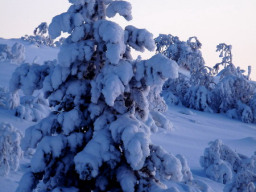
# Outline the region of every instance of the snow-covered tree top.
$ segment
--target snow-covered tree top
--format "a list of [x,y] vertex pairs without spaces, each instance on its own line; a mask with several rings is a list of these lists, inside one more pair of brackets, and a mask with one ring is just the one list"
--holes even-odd
[[102,20],[106,19],[106,16],[110,18],[115,16],[117,13],[123,17],[127,20],[131,20],[132,18],[131,11],[132,7],[130,3],[125,1],[102,0],[69,0],[72,5],[67,12],[61,14],[53,18],[51,25],[49,26],[49,30],[50,36],[54,39],[60,35],[61,31],[70,33],[77,27],[82,26],[82,24],[89,23],[98,20]]
[[67,67],[79,57],[81,61],[85,59],[87,61],[91,60],[93,53],[97,50],[104,53],[104,57],[102,59],[114,65],[118,64],[121,58],[131,59],[130,48],[143,52],[146,49],[153,51],[155,47],[153,39],[153,35],[144,29],[138,29],[133,26],[127,26],[124,30],[117,24],[106,19],[113,17],[118,14],[128,20],[132,19],[131,11],[132,7],[130,3],[126,1],[100,0],[70,0],[71,5],[67,12],[61,14],[53,18],[52,22],[49,27],[49,35],[54,39],[60,36],[62,31],[71,34],[66,42],[67,46],[64,45],[60,52],[59,59],[59,63]]
[[38,27],[36,27],[33,33],[35,34],[33,35],[42,35],[46,34],[48,30],[48,26],[46,22],[42,22]]

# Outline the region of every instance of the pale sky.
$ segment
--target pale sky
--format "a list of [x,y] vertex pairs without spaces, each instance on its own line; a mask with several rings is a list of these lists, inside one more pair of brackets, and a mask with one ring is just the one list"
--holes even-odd
[[[127,22],[120,18],[117,19],[122,26],[129,25],[133,25],[139,28],[145,28],[156,36],[160,33],[165,34],[171,34],[180,37],[181,40],[186,40],[191,36],[197,36],[203,45],[202,50],[207,66],[212,66],[221,60],[216,52],[216,45],[220,43],[232,44],[233,48],[233,61],[236,66],[240,66],[246,70],[248,65],[252,65],[253,71],[252,75],[254,80],[256,77],[256,0],[129,0],[133,6],[133,21]],[[17,38],[27,34],[32,34],[34,28],[44,21],[49,23],[54,16],[67,10],[69,6],[68,0],[0,0],[0,37],[5,38]]]

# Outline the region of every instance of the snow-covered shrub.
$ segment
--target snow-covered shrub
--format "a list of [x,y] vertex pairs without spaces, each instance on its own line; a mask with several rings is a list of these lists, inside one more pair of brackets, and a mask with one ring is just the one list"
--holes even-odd
[[0,62],[6,61],[6,60],[10,59],[12,54],[11,55],[11,50],[9,46],[5,44],[0,44]]
[[213,112],[212,107],[212,94],[211,92],[213,88],[214,90],[215,84],[213,78],[213,76],[212,69],[208,67],[204,66],[191,72],[190,81],[191,86],[187,89],[187,91],[182,101],[182,104],[187,107],[198,110],[202,111]]
[[[201,44],[196,37],[189,38],[187,42],[180,41],[179,38],[171,35],[161,35],[155,39],[157,47],[157,53],[161,53],[171,59],[176,61],[181,68],[178,79],[170,79],[164,84],[162,94],[167,104],[181,104],[187,107],[203,111],[222,113],[226,113],[229,117],[239,119],[246,123],[250,123],[255,121],[256,113],[253,97],[256,91],[256,87],[254,83],[249,80],[250,72],[250,66],[248,69],[248,75],[243,75],[244,71],[239,68],[236,68],[232,62],[232,51],[231,53],[232,46],[222,43],[217,46],[217,52],[220,52],[220,58],[222,58],[221,62],[216,64],[213,69],[204,65],[204,61],[200,50]],[[188,71],[184,73],[184,67]],[[224,68],[219,72],[221,66]]]
[[234,119],[239,119],[239,115],[238,114],[237,109],[233,108],[235,109],[231,109],[226,112],[226,114],[229,118]]
[[[48,116],[51,110],[49,106],[50,105],[47,99],[45,99],[42,93],[38,93],[34,94],[34,90],[43,88],[43,80],[45,76],[49,74],[51,70],[54,66],[56,64],[55,61],[49,61],[42,65],[34,64],[30,65],[25,63],[23,64],[14,71],[10,80],[9,88],[10,92],[8,98],[8,105],[9,109],[13,109],[15,111],[15,115],[23,119],[30,121],[37,121]],[[21,88],[25,96],[20,97],[18,92]]]
[[30,94],[36,89],[42,89],[51,104],[56,110],[36,125],[27,129],[25,137],[22,141],[22,147],[25,152],[29,148],[37,149],[31,161],[31,168],[21,179],[17,192],[29,192],[35,189],[45,191],[59,191],[63,189],[77,191],[122,191],[126,192],[141,191],[150,191],[154,185],[161,191],[161,186],[157,185],[164,179],[169,179],[181,182],[189,177],[188,170],[184,161],[156,148],[151,142],[150,137],[151,132],[147,122],[150,113],[149,106],[148,93],[151,87],[160,86],[169,78],[177,76],[176,63],[159,54],[154,56],[148,60],[134,61],[131,56],[131,48],[138,50],[148,49],[152,51],[154,47],[154,42],[150,33],[144,29],[138,29],[132,26],[127,26],[124,30],[117,24],[106,19],[112,17],[117,13],[127,19],[131,19],[131,4],[125,1],[111,1],[107,0],[87,1],[69,0],[72,4],[68,11],[53,18],[49,31],[52,38],[58,37],[63,31],[70,34],[61,48],[59,55],[59,65],[51,67],[20,66],[21,73],[16,71],[17,77],[13,77],[12,84],[12,90],[21,89]]
[[20,96],[18,92],[10,92],[8,93],[7,108],[12,110],[13,109],[19,106],[20,104]]
[[169,104],[173,104],[177,105],[178,104],[182,104],[184,101],[184,97],[187,91],[191,85],[187,76],[180,73],[178,78],[176,79],[168,79],[164,85],[163,87],[162,94],[163,98],[164,98],[166,103]]
[[0,44],[0,62],[7,61],[18,64],[22,63],[25,59],[25,46],[22,44],[17,42],[11,47],[5,44]]
[[248,123],[252,123],[254,119],[252,110],[251,109],[248,105],[245,104],[240,101],[238,101],[237,104],[237,113],[239,117],[243,122]]
[[[244,71],[239,68],[240,67],[236,68],[232,62],[231,45],[227,45],[223,43],[217,46],[217,50],[220,54],[222,61],[214,66],[214,70],[208,67],[204,66],[195,71],[191,72],[190,83],[188,90],[183,98],[180,99],[185,106],[199,110],[213,111],[219,113],[226,113],[228,117],[239,119],[244,122],[249,123],[254,121],[253,108],[253,96],[255,93],[256,88],[255,84],[250,81],[249,78],[250,70],[247,75],[243,75]],[[204,87],[202,91],[198,91],[198,87]],[[219,73],[214,77],[215,71]],[[221,66],[224,68],[219,72]],[[200,101],[201,103],[203,107],[200,107]],[[201,102],[204,101],[204,104]],[[164,93],[166,92],[164,89]]]
[[204,86],[209,92],[214,89],[216,84],[214,80],[214,69],[211,68],[207,66],[204,66],[192,72],[191,73],[190,78],[190,82],[192,86]]
[[12,47],[11,51],[12,55],[11,60],[12,63],[20,64],[24,62],[25,58],[25,46],[23,44],[16,42]]
[[207,176],[212,179],[216,181],[220,182],[224,184],[227,184],[224,191],[254,191],[255,187],[254,184],[256,181],[256,156],[254,155],[250,158],[235,152],[227,146],[223,144],[221,140],[217,140],[210,143],[209,147],[204,150],[204,156],[201,157],[200,162],[202,166],[205,170]]
[[253,119],[253,123],[256,123],[256,95],[254,95],[251,100],[250,99],[249,105],[252,111]]
[[239,172],[235,175],[234,180],[233,182],[225,186],[224,191],[224,192],[237,191],[255,192],[256,188],[255,186],[256,178],[256,172],[253,172],[247,169]]
[[[229,68],[229,70],[233,70],[233,72],[235,68],[232,61],[233,56],[232,55],[232,45],[228,45],[224,43],[221,43],[217,45],[217,47],[216,52],[220,52],[219,57],[223,59],[222,60],[221,62],[216,64],[214,67],[215,71],[216,69],[217,74],[219,70],[221,65],[225,68],[223,69]],[[223,70],[222,74],[224,72]]]
[[50,110],[48,101],[40,94],[37,96],[24,96],[20,98],[20,105],[15,108],[15,116],[17,116],[21,118],[29,121],[33,121],[35,122],[40,120],[48,116],[51,110]]
[[33,64],[32,65],[25,63],[16,68],[10,80],[9,87],[9,91],[14,94],[16,94],[19,89],[23,89],[22,90],[25,95],[32,95],[34,91],[34,90],[43,88],[43,83],[44,77],[48,75],[49,74],[56,63],[54,62],[47,62],[43,65]]
[[176,36],[160,34],[155,40],[155,41],[157,48],[156,53],[160,53],[173,60],[176,61],[179,66],[184,68],[191,72],[194,72],[204,66],[204,60],[201,53],[200,49],[202,45],[199,40],[195,37],[191,37],[186,41],[180,41],[178,37]]
[[0,107],[7,107],[7,103],[8,97],[7,96],[8,94],[6,89],[2,87],[0,87]]
[[20,142],[22,138],[22,133],[12,126],[12,125],[4,123],[1,123],[0,126],[0,175],[4,176],[8,175],[8,174],[10,170],[17,171],[19,167],[19,162],[22,157],[22,151],[20,147]]
[[184,103],[183,101],[184,106],[201,111],[213,112],[210,106],[211,102],[211,93],[203,86],[191,86],[188,90],[184,97]]
[[256,87],[249,79],[248,81],[248,76],[245,76],[240,68],[236,68],[232,62],[231,45],[227,45],[223,43],[217,46],[217,51],[220,51],[220,56],[223,60],[221,62],[216,64],[214,68],[217,72],[221,66],[225,67],[217,74],[219,81],[215,87],[212,92],[212,107],[216,112],[220,112],[227,113],[227,115],[231,117],[240,119],[244,122],[249,123],[254,121],[253,112],[250,104],[252,100],[255,93]]
[[155,41],[157,48],[157,52],[161,53],[173,60],[175,60],[182,69],[183,70],[187,70],[188,74],[180,73],[178,79],[171,79],[166,82],[163,88],[163,95],[167,103],[173,104],[177,104],[181,103],[184,105],[198,110],[211,111],[209,104],[210,100],[210,94],[208,90],[212,81],[212,77],[209,72],[207,73],[208,68],[204,66],[204,60],[201,53],[200,49],[202,45],[196,37],[190,37],[186,42],[178,40],[180,38],[170,35],[161,35],[155,39]]
[[228,146],[224,145],[221,140],[217,140],[215,141],[210,143],[210,147],[206,148],[204,152],[204,156],[201,157],[200,161],[201,165],[205,170],[207,176],[216,181],[220,182],[224,184],[229,183],[233,180],[233,175],[239,171],[241,169],[242,161],[239,155],[231,150]]
[[236,108],[237,108],[237,104],[239,101],[245,104],[248,104],[252,98],[254,94],[255,86],[251,82],[246,79],[242,77],[239,77],[233,74],[225,76],[223,79],[221,79],[213,91],[213,102],[215,106],[214,107],[215,111],[220,112],[224,112],[224,113],[231,109]]
[[[255,88],[255,86],[253,87],[252,83],[248,80],[248,76],[244,75],[244,70],[242,70],[238,67],[236,68],[234,64],[232,62],[232,53],[231,51],[232,47],[231,45],[227,45],[224,43],[220,43],[222,44],[217,45],[217,49],[220,53],[219,57],[222,57],[222,61],[221,62],[216,64],[214,67],[215,70],[218,71],[221,65],[224,67],[217,75],[219,79],[219,84],[222,84],[223,89],[228,89],[227,93],[233,91],[235,94],[235,98],[239,98],[237,99],[242,101],[240,102],[247,103],[251,99],[251,95],[252,95]],[[236,90],[237,91],[230,90],[233,86]]]

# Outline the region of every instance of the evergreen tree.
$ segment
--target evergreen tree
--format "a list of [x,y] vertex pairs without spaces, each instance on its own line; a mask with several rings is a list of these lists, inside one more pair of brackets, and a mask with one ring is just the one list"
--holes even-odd
[[[176,63],[159,54],[154,56],[150,60],[133,61],[131,55],[131,48],[140,51],[147,49],[152,51],[154,47],[154,42],[150,33],[144,29],[138,29],[132,26],[127,26],[124,30],[117,24],[105,18],[119,14],[129,21],[131,17],[131,4],[125,1],[99,0],[69,0],[72,4],[68,11],[53,18],[49,31],[52,38],[58,37],[63,31],[70,34],[61,48],[59,55],[59,65],[28,66],[24,65],[17,69],[10,88],[14,92],[20,89],[31,95],[35,89],[43,89],[50,105],[55,107],[56,111],[52,113],[38,124],[27,129],[22,145],[23,150],[30,148],[37,148],[31,162],[31,168],[21,179],[17,192],[28,192],[34,189],[38,191],[96,191],[123,191],[127,192],[138,191],[158,191],[161,187],[160,183],[164,178],[179,182],[186,181],[191,183],[193,178],[185,160],[182,156],[172,156],[159,147],[152,145],[150,138],[150,127],[154,121],[149,114],[149,107],[148,94],[150,87],[161,86],[169,78],[178,76]],[[195,181],[192,186],[198,186]]]
[[225,184],[224,190],[222,190],[226,192],[235,191],[242,191],[253,192],[255,191],[256,171],[256,154],[254,154],[250,157],[237,153],[228,146],[223,144],[221,140],[216,140],[209,143],[210,146],[204,150],[204,154],[200,160],[201,165],[205,170],[206,176],[218,182]]
[[25,59],[25,48],[23,44],[17,42],[11,47],[5,44],[0,44],[0,62],[8,61],[9,62],[19,64],[23,63]]
[[0,176],[4,176],[8,175],[10,170],[15,171],[17,171],[19,167],[19,162],[23,155],[22,152],[20,145],[20,141],[23,136],[19,130],[15,128],[10,124],[2,123],[0,123]]
[[253,98],[255,91],[255,86],[252,82],[248,80],[248,76],[243,74],[244,71],[239,68],[240,67],[236,68],[232,61],[232,46],[222,43],[217,46],[217,51],[220,52],[219,57],[222,57],[222,61],[216,64],[214,68],[217,72],[222,65],[223,69],[217,74],[219,81],[213,91],[212,102],[212,107],[216,112],[220,112],[227,113],[227,115],[233,118],[241,119],[245,123],[253,122],[253,114],[252,110],[249,106],[251,102],[250,102]]
[[200,41],[195,37],[191,37],[186,41],[180,41],[178,37],[177,36],[161,34],[155,39],[156,47],[157,47],[156,51],[157,53],[161,53],[167,57],[177,62],[177,63],[180,67],[184,68],[190,72],[191,73],[193,73],[197,71],[203,67],[205,63],[201,53],[200,49],[202,45]]
[[180,103],[187,107],[189,107],[198,110],[211,112],[212,110],[210,106],[211,100],[211,95],[210,90],[214,87],[212,69],[203,65],[205,64],[200,49],[202,45],[200,41],[195,37],[191,37],[186,41],[180,41],[179,38],[171,35],[165,35],[161,34],[155,40],[157,48],[157,53],[161,53],[171,59],[176,61],[180,68],[181,69],[179,75],[178,79],[169,79],[165,84],[163,88],[163,95],[167,103],[174,104],[178,104]]

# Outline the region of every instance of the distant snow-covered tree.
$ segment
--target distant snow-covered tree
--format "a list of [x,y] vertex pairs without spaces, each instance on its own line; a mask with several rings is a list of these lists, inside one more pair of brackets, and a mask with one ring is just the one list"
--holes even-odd
[[4,176],[8,175],[10,170],[17,171],[19,167],[19,163],[21,158],[22,158],[22,151],[20,147],[20,142],[22,137],[23,137],[20,131],[13,127],[12,125],[4,123],[1,123],[0,126],[0,175]]
[[46,22],[42,22],[39,26],[35,28],[33,33],[35,34],[33,35],[42,35],[40,36],[47,34],[48,30],[48,26]]
[[155,52],[160,53],[173,60],[176,61],[179,66],[184,68],[191,72],[194,72],[203,67],[205,63],[201,53],[200,49],[202,45],[200,41],[195,37],[190,37],[186,42],[184,41],[180,41],[178,37],[176,36],[161,34],[155,40],[155,41],[157,48]]
[[222,113],[226,113],[229,117],[239,119],[247,123],[255,122],[256,112],[253,99],[256,92],[256,85],[250,80],[251,66],[248,67],[248,75],[243,74],[245,71],[234,65],[232,59],[232,46],[224,43],[219,44],[216,51],[220,53],[221,62],[216,64],[213,69],[204,65],[204,61],[200,49],[202,45],[196,37],[191,37],[186,42],[178,40],[180,38],[170,35],[161,35],[155,39],[155,41],[157,47],[156,51],[163,54],[169,58],[177,62],[180,68],[179,71],[179,77],[176,79],[170,79],[164,83],[162,94],[167,104],[181,104],[187,107],[202,111]]
[[5,88],[1,87],[0,88],[0,107],[7,107],[7,102],[8,98],[6,97],[8,97],[7,90]]
[[11,58],[11,51],[9,46],[5,44],[0,44],[0,62],[6,61],[7,60]]
[[253,122],[256,123],[256,94],[254,94],[254,95],[251,100],[250,99],[249,105],[252,111],[253,118]]
[[222,57],[222,62],[218,63],[214,68],[218,71],[221,64],[224,68],[217,74],[219,81],[215,87],[213,91],[213,95],[212,99],[213,103],[213,109],[217,112],[224,112],[224,113],[228,112],[228,115],[234,118],[241,117],[240,119],[245,122],[253,122],[253,118],[252,111],[249,106],[249,104],[252,99],[256,89],[255,84],[248,80],[248,76],[245,76],[240,68],[236,68],[232,62],[232,58],[231,45],[227,45],[223,43],[217,46],[217,51],[220,51],[220,57]]
[[17,42],[11,47],[5,44],[0,44],[0,62],[6,61],[17,64],[21,64],[25,59],[25,46],[22,44]]
[[176,79],[168,79],[164,85],[163,87],[162,94],[164,99],[167,104],[173,104],[177,105],[178,104],[182,104],[184,101],[184,97],[187,91],[190,87],[191,85],[189,79],[190,79],[189,77],[185,75],[180,73],[178,78]]
[[232,61],[232,45],[228,45],[224,43],[221,43],[217,45],[217,47],[216,52],[220,52],[220,53],[219,57],[223,59],[222,60],[221,62],[216,64],[214,67],[214,70],[215,68],[216,72],[218,72],[221,65],[225,68],[229,67],[229,68],[233,69],[235,68]]
[[249,106],[245,104],[240,101],[238,101],[237,104],[237,112],[240,120],[241,119],[243,122],[248,123],[252,123],[254,120],[253,113],[250,107],[251,106]]
[[138,29],[132,26],[127,26],[124,30],[117,24],[106,19],[119,14],[129,21],[131,17],[131,4],[125,1],[95,0],[97,1],[69,0],[72,4],[68,11],[53,18],[52,22],[49,27],[50,34],[53,39],[59,36],[62,32],[67,32],[71,35],[66,39],[60,50],[59,57],[59,65],[30,66],[26,64],[17,69],[13,76],[10,88],[14,93],[20,88],[28,94],[32,94],[34,90],[42,89],[51,106],[55,107],[55,111],[36,125],[27,129],[25,137],[22,141],[22,147],[25,151],[29,148],[35,148],[36,151],[31,161],[31,168],[21,179],[17,192],[44,191],[122,191],[126,192],[141,191],[163,191],[161,181],[165,179],[182,182],[192,183],[190,188],[202,188],[197,182],[193,182],[190,171],[185,160],[182,156],[175,157],[158,147],[153,145],[150,140],[151,126],[154,119],[150,115],[148,95],[150,88],[160,86],[169,78],[177,76],[177,63],[159,54],[148,60],[134,61],[131,56],[131,49],[142,51],[146,49],[154,51],[154,43],[151,33],[144,29]]
[[210,143],[210,147],[206,148],[204,152],[204,156],[201,157],[200,161],[201,165],[205,170],[207,176],[216,181],[226,184],[231,182],[234,174],[241,168],[241,158],[227,146],[222,144],[222,141],[218,140],[215,141]]
[[211,105],[211,92],[204,87],[206,86],[196,86],[194,85],[189,88],[187,92],[184,96],[184,99],[183,104],[187,107],[201,111],[212,112]]
[[38,46],[44,45],[52,47],[56,46],[52,38],[49,36],[48,31],[48,24],[45,22],[43,22],[37,26],[34,30],[33,33],[35,35],[26,35],[21,38],[23,40],[29,42]]
[[187,107],[199,110],[206,111],[212,111],[210,106],[211,100],[211,95],[210,90],[214,87],[212,69],[208,67],[204,66],[204,60],[201,53],[200,49],[202,45],[199,40],[195,37],[190,37],[186,42],[180,41],[178,37],[175,37],[171,35],[161,35],[155,39],[157,48],[157,52],[161,53],[171,59],[176,61],[182,70],[187,70],[187,75],[181,72],[178,79],[171,79],[166,82],[163,88],[163,95],[167,103],[172,103],[176,104],[181,103]]
[[187,90],[183,100],[182,100],[183,105],[190,108],[202,111],[213,112],[212,107],[212,91],[215,87],[216,84],[215,84],[214,80],[213,71],[210,67],[204,66],[200,68],[195,70],[196,71],[191,72],[190,81],[190,86]]
[[207,176],[212,179],[221,183],[226,184],[224,190],[225,192],[234,191],[245,191],[252,192],[255,190],[256,174],[256,158],[255,154],[250,158],[235,152],[230,148],[226,145],[223,144],[221,140],[217,140],[210,143],[209,147],[204,150],[204,156],[202,156],[200,161],[202,166],[205,170]]
[[190,80],[191,85],[198,86],[203,86],[209,91],[213,90],[214,89],[216,84],[214,80],[214,70],[211,68],[207,66],[204,66],[200,68],[191,73]]
[[25,46],[23,44],[19,43],[15,43],[12,47],[11,51],[12,53],[12,57],[11,62],[14,63],[20,64],[24,62],[25,58]]

